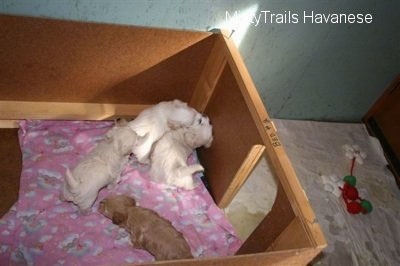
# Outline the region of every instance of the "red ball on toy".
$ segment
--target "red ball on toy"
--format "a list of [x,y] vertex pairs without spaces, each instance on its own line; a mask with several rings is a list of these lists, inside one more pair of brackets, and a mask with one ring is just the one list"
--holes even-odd
[[342,190],[342,194],[344,199],[355,200],[359,198],[358,190],[354,187],[350,185],[347,183],[345,183]]
[[[370,213],[372,210],[372,204],[368,201],[360,198],[358,192],[358,191],[355,187],[356,182],[356,178],[352,175],[348,176],[345,176],[344,179],[345,182],[343,186],[338,188],[342,191],[342,196],[346,205],[347,211],[352,214],[364,213],[365,214]],[[353,165],[354,163],[354,158],[353,160]]]
[[357,214],[363,211],[361,204],[359,202],[353,201],[354,202],[350,202],[346,203],[347,207],[347,211],[352,214]]

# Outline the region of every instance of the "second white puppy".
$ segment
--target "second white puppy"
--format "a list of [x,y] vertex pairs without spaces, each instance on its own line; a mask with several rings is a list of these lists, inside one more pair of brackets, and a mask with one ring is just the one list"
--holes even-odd
[[105,138],[74,168],[72,172],[67,168],[64,182],[63,195],[65,200],[71,201],[77,205],[81,211],[86,211],[92,206],[96,199],[100,189],[112,183],[117,184],[120,180],[120,175],[125,163],[127,162],[133,146],[141,144],[146,138],[138,137],[136,133],[127,125],[126,121],[119,122],[111,129],[107,132]]
[[127,124],[140,136],[149,135],[141,145],[136,145],[132,150],[140,163],[149,163],[149,157],[153,144],[157,141],[169,130],[192,125],[195,120],[202,116],[194,109],[190,107],[185,103],[179,100],[169,101],[161,102],[144,110],[133,120]]
[[212,126],[210,123],[208,118],[203,116],[192,126],[185,128],[181,128],[167,132],[154,146],[154,149],[151,155],[151,161],[150,178],[154,181],[176,186],[190,190],[196,188],[192,175],[197,172],[204,171],[204,169],[200,164],[188,165],[187,160],[188,156],[193,152],[193,150],[201,146],[210,147],[213,139],[212,132]]

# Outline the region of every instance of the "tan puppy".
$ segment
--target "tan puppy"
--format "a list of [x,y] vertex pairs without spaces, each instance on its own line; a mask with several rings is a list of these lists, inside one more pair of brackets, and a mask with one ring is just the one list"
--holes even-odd
[[72,171],[66,170],[63,192],[64,200],[71,201],[77,205],[81,211],[87,211],[96,200],[99,190],[105,186],[118,183],[120,180],[120,175],[126,162],[127,162],[133,146],[141,144],[146,138],[138,137],[134,131],[126,124],[126,121],[118,121],[114,127],[107,132],[105,137],[90,153],[86,155]]
[[113,223],[118,225],[126,229],[130,233],[131,241],[134,247],[146,250],[154,256],[156,260],[169,260],[176,259],[193,258],[189,246],[181,233],[177,231],[169,221],[161,217],[155,212],[151,210],[136,206],[135,200],[130,197],[122,195],[113,195],[106,198],[100,202],[99,212],[108,218],[112,219]]

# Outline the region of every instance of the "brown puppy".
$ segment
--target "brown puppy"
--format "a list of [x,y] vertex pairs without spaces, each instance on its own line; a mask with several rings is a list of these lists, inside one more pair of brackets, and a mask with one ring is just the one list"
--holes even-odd
[[130,233],[131,241],[134,247],[146,250],[152,254],[156,260],[165,260],[189,258],[193,258],[189,246],[181,233],[176,230],[169,221],[161,217],[155,212],[151,210],[136,206],[135,200],[130,197],[122,195],[113,195],[106,198],[100,202],[99,211],[108,218],[112,219],[112,222],[124,228]]

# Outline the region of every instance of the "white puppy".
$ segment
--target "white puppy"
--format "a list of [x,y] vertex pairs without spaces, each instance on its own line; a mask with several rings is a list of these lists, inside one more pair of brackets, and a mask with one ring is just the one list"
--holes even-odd
[[175,100],[171,101],[161,102],[151,107],[144,110],[133,120],[127,124],[140,136],[149,135],[141,145],[136,145],[132,150],[140,163],[149,163],[149,157],[153,144],[157,141],[169,130],[192,125],[195,120],[202,116],[194,109],[190,107],[185,103],[179,100]]
[[65,200],[74,202],[78,206],[81,211],[85,211],[89,209],[97,198],[98,192],[103,187],[112,183],[117,184],[120,180],[120,175],[125,163],[127,162],[133,146],[138,145],[146,138],[138,137],[136,133],[128,126],[126,122],[118,122],[114,127],[107,132],[104,139],[74,168],[72,172],[67,168],[64,182],[63,195]]
[[151,168],[149,173],[152,181],[164,183],[187,189],[194,189],[196,185],[193,180],[192,174],[205,170],[200,164],[187,165],[187,158],[193,151],[195,149],[202,146],[210,147],[213,139],[212,132],[212,126],[209,122],[208,118],[203,116],[192,126],[169,131],[154,145],[154,149],[151,155]]

